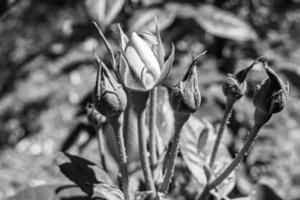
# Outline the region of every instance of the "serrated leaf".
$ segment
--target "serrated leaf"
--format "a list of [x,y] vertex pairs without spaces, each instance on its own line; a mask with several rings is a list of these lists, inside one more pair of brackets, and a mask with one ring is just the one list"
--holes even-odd
[[[210,133],[206,144],[199,154],[197,146],[199,134],[203,130],[208,126],[203,123],[194,117],[190,117],[190,118],[183,128],[182,133],[181,147],[183,158],[189,169],[194,177],[198,181],[199,187],[203,188],[207,181],[205,172],[203,167],[208,163],[210,158],[215,139],[215,135],[212,126],[209,129]],[[232,159],[226,147],[221,144],[218,152],[215,164],[212,170],[213,174],[218,175],[229,163]],[[217,187],[218,193],[221,197],[226,196],[233,188],[235,184],[235,174],[234,172]]]
[[157,21],[159,22],[159,30],[163,30],[171,25],[175,19],[176,15],[176,14],[173,10],[162,8],[148,8],[144,9],[140,9],[135,12],[130,19],[128,23],[129,31],[130,32],[145,30],[148,30],[152,32],[155,32],[155,23],[154,18],[157,17]]
[[92,197],[93,198],[98,199],[96,198],[100,198],[104,200],[122,200],[124,199],[124,195],[122,191],[114,187],[109,186],[109,185],[101,183],[94,185],[94,193]]
[[232,13],[228,12],[229,11],[222,10],[211,5],[200,5],[196,11],[193,17],[198,24],[206,31],[213,35],[224,38],[239,41],[243,41],[256,40],[257,36],[256,32],[244,21],[240,19]]
[[109,175],[102,169],[92,162],[82,158],[78,156],[71,155],[71,154],[59,152],[56,158],[56,163],[59,167],[62,173],[73,182],[79,186],[82,190],[84,192],[90,196],[92,196],[94,192],[94,185],[98,183],[104,183],[112,185],[114,185],[114,184]]
[[73,200],[85,200],[87,199],[87,195],[81,191],[81,189],[75,185],[52,184],[50,185],[45,185],[29,188],[23,190],[18,192],[17,194],[13,196],[8,198],[7,200],[66,200],[64,199]]

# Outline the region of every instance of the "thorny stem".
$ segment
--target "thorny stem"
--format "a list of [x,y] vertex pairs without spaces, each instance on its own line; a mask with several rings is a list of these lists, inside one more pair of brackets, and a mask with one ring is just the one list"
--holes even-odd
[[219,176],[210,183],[210,188],[214,188],[220,184],[227,176],[229,176],[232,171],[234,171],[240,162],[247,153],[253,144],[257,136],[259,131],[264,124],[271,118],[271,115],[266,115],[257,117],[258,113],[258,112],[256,109],[254,119],[255,117],[255,122],[251,130],[250,131],[249,135],[241,150],[240,150],[238,154],[234,159]]
[[100,158],[100,162],[104,170],[107,171],[107,168],[104,155],[104,150],[103,141],[102,132],[103,134],[102,130],[102,126],[100,126],[96,128],[95,126],[95,128],[97,136],[96,135],[97,139],[98,149]]
[[142,168],[145,179],[145,181],[147,189],[153,191],[154,195],[156,193],[154,183],[152,176],[150,165],[148,157],[146,140],[145,129],[145,109],[143,109],[137,111],[138,130],[139,150]]
[[155,135],[156,127],[156,122],[157,104],[157,88],[155,87],[150,93],[150,126],[149,130],[150,140],[150,161],[151,169],[153,170],[155,165],[157,161],[156,146],[156,133]]
[[218,149],[220,145],[222,137],[224,133],[224,131],[226,124],[227,123],[231,113],[233,106],[235,102],[235,100],[230,98],[230,99],[227,100],[224,114],[217,136],[217,137],[214,144],[213,149],[210,160],[209,165],[210,168],[212,169],[214,165],[215,160],[217,155]]
[[122,124],[123,126],[123,116],[122,114],[117,116],[108,118],[108,119],[114,130],[116,138],[119,156],[119,163],[121,171],[121,175],[122,187],[125,198],[125,200],[131,200],[131,197],[129,189],[129,178],[127,166],[127,158],[124,140],[123,133]]
[[175,164],[179,147],[180,137],[181,130],[184,124],[188,119],[190,115],[189,114],[185,115],[186,114],[181,114],[175,113],[175,132],[172,141],[172,143],[169,158],[167,161],[166,171],[165,174],[163,182],[160,189],[161,192],[166,193],[168,192],[169,186],[171,182],[172,178],[174,174]]

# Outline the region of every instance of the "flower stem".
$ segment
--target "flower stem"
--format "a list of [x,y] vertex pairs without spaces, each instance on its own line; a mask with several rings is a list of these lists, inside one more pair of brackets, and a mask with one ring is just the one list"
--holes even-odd
[[156,87],[151,91],[150,96],[150,126],[149,130],[150,138],[150,161],[151,169],[153,170],[155,165],[157,161],[156,146],[156,133],[155,135],[156,127],[156,122],[157,104],[157,87]]
[[257,136],[259,131],[264,124],[270,119],[271,115],[269,115],[259,116],[259,120],[257,116],[259,111],[256,110],[254,115],[255,121],[255,122],[250,132],[249,136],[241,149],[238,154],[234,159],[219,176],[209,183],[209,188],[214,188],[217,186],[230,175],[231,172],[234,171],[240,162],[247,153],[253,144]]
[[102,130],[102,126],[96,128],[95,129],[97,133],[97,140],[98,148],[100,159],[100,163],[105,171],[107,171],[107,167],[105,161],[104,152],[103,139],[102,134],[103,134]]
[[168,192],[169,186],[171,182],[172,178],[174,174],[175,164],[179,147],[180,137],[181,130],[184,124],[188,119],[190,115],[188,114],[181,114],[175,113],[175,132],[172,141],[172,143],[169,158],[167,161],[166,171],[165,174],[163,182],[160,189],[161,192],[166,193]]
[[108,118],[108,119],[114,130],[116,138],[118,148],[119,158],[119,162],[121,171],[121,175],[122,187],[125,198],[125,200],[131,200],[131,197],[129,189],[129,178],[127,166],[127,158],[124,140],[123,133],[122,124],[123,126],[123,116],[122,114],[117,116]]
[[152,176],[149,160],[148,158],[146,138],[145,131],[145,109],[141,110],[138,110],[137,112],[138,124],[138,132],[139,148],[141,163],[147,189],[153,191],[155,194],[155,189],[154,182]]
[[206,185],[203,190],[199,197],[198,197],[195,199],[202,200],[207,200],[209,196],[210,192],[211,189],[210,189],[209,185]]
[[214,165],[215,160],[217,155],[218,149],[220,145],[221,141],[224,131],[226,124],[230,116],[233,106],[233,105],[235,102],[235,100],[230,98],[230,99],[227,100],[224,115],[219,129],[216,140],[214,144],[213,149],[210,160],[209,165],[210,168],[212,169]]

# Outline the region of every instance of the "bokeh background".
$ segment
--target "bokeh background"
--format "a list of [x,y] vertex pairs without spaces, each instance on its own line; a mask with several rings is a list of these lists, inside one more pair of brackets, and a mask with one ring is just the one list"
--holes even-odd
[[[126,32],[138,31],[143,29],[154,30],[153,18],[157,17],[163,40],[168,50],[172,41],[176,48],[175,64],[169,79],[175,83],[182,77],[191,60],[191,56],[206,50],[207,54],[203,58],[199,67],[199,84],[203,98],[201,108],[194,116],[204,118],[216,126],[221,120],[225,104],[225,100],[221,88],[222,82],[227,73],[232,73],[251,64],[256,57],[265,56],[274,70],[290,84],[289,100],[284,111],[274,117],[262,131],[254,147],[238,170],[237,183],[240,191],[249,192],[251,183],[265,183],[284,199],[295,200],[300,198],[300,28],[300,0],[251,0],[245,1],[227,0],[93,0],[1,0],[0,5],[0,200],[26,187],[58,182],[64,179],[52,160],[56,151],[65,150],[97,161],[97,148],[94,131],[87,123],[85,116],[85,106],[91,99],[91,92],[94,86],[96,70],[92,55],[93,48],[102,59],[107,60],[106,49],[91,21],[96,21],[102,29],[115,50],[118,39],[116,23],[120,23]],[[248,76],[249,85],[247,97],[236,104],[227,131],[225,140],[232,156],[241,147],[243,139],[252,123],[253,108],[251,100],[256,85],[265,78],[262,67],[257,65]]]

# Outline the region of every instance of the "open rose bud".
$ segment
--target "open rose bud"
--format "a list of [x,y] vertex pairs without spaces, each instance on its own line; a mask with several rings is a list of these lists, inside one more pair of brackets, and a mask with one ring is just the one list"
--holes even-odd
[[245,95],[247,89],[247,85],[246,80],[248,72],[250,71],[253,66],[257,64],[257,63],[261,61],[258,59],[255,61],[249,66],[245,68],[234,74],[228,74],[228,75],[225,80],[222,87],[224,95],[226,96],[226,98],[234,100],[238,100],[243,96]]
[[167,77],[171,69],[174,59],[174,45],[172,45],[172,50],[165,63],[164,60],[165,52],[158,29],[156,22],[156,33],[155,35],[149,32],[144,32],[139,34],[135,32],[132,33],[128,39],[119,25],[120,36],[120,40],[121,52],[119,58],[119,63],[117,69],[118,75],[125,87],[131,90],[138,91],[148,91],[152,89],[156,86],[163,82]]
[[270,68],[268,67],[266,62],[264,62],[264,67],[268,76],[268,78],[263,81],[262,82],[258,87],[254,95],[254,105],[258,111],[262,112],[262,113],[271,115],[279,112],[283,109],[286,104],[289,91],[289,88],[288,83],[284,83],[280,77]]
[[127,103],[127,98],[125,92],[122,87],[114,78],[104,63],[97,57],[96,56],[96,60],[98,67],[97,75],[96,84],[94,92],[94,105],[97,111],[106,117],[110,117],[119,115],[120,114],[125,110]]
[[179,113],[186,114],[190,114],[196,111],[200,106],[201,100],[201,96],[199,88],[198,89],[197,60],[199,56],[195,59],[194,59],[183,79],[183,80],[169,90],[170,94],[170,103],[174,111]]

